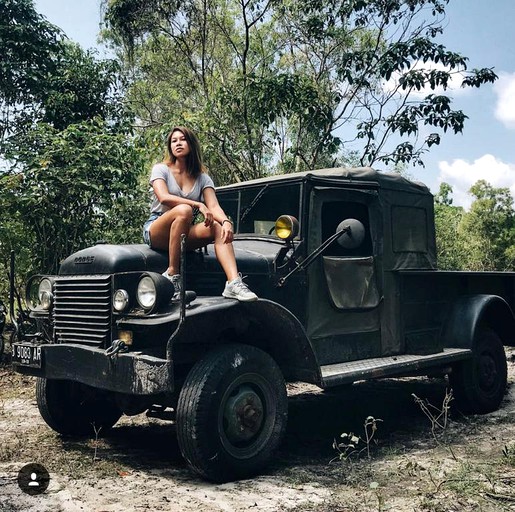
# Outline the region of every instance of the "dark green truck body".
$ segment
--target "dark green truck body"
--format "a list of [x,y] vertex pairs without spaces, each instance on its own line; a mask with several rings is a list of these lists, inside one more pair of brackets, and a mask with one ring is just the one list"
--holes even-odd
[[[304,381],[326,388],[369,378],[446,373],[473,363],[478,334],[488,328],[506,345],[514,345],[515,274],[437,271],[433,199],[427,187],[398,176],[365,169],[330,169],[268,178],[219,188],[217,194],[222,207],[235,223],[235,250],[238,266],[250,288],[258,294],[259,301],[245,304],[221,297],[225,279],[211,246],[185,255],[184,286],[198,296],[181,311],[181,304],[166,302],[150,314],[141,309],[134,298],[138,281],[143,273],[162,273],[167,266],[167,254],[155,251],[142,244],[120,246],[100,244],[75,253],[62,262],[58,276],[52,277],[54,303],[51,311],[33,310],[33,319],[46,324],[44,337],[22,341],[21,345],[37,346],[41,356],[38,362],[18,357],[14,347],[13,360],[17,371],[50,380],[74,381],[113,394],[123,413],[159,405],[174,408],[190,370],[218,346],[235,344],[255,347],[272,357],[286,381]],[[334,242],[305,269],[301,263],[336,231],[340,222],[351,217],[364,225],[364,238],[358,247],[348,249]],[[288,244],[274,234],[274,221],[284,213],[299,219],[300,233]],[[112,310],[112,293],[122,287],[131,298],[129,310],[120,313]],[[105,353],[125,330],[133,336],[127,351],[109,355]],[[212,479],[209,473],[192,464],[200,473]],[[81,300],[83,289],[92,300]],[[284,283],[280,280],[291,273]]]

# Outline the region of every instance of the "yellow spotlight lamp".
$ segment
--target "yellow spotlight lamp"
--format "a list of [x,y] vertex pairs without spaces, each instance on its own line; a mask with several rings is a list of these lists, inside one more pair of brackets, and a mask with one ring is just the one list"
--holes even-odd
[[294,239],[298,235],[299,231],[299,224],[298,220],[294,217],[289,215],[282,215],[275,221],[275,232],[278,237],[288,242]]

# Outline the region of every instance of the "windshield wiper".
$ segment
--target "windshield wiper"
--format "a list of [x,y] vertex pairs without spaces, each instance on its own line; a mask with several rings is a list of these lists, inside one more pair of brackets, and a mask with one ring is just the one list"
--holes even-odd
[[254,207],[256,204],[266,191],[270,184],[266,184],[258,193],[250,204],[243,212],[241,215],[240,219],[240,223],[243,222],[246,217]]

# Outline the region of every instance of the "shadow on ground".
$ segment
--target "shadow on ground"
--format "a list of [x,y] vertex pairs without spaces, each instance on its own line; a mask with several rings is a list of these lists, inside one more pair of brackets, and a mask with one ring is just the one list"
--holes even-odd
[[[332,446],[333,440],[343,432],[353,432],[361,436],[365,420],[369,415],[382,420],[377,435],[380,444],[400,443],[405,447],[430,438],[429,423],[415,403],[412,394],[428,400],[435,405],[440,405],[445,395],[446,383],[444,379],[417,379],[393,380],[357,383],[337,392],[323,392],[311,386],[296,385],[295,393],[289,399],[289,421],[284,441],[267,473],[285,469],[296,466],[326,465],[337,455]],[[169,422],[148,423],[142,415],[132,424],[126,420],[117,425],[102,442],[100,453],[102,457],[137,470],[150,471],[160,470],[171,471],[178,476],[183,472],[189,473],[178,447],[174,424]],[[58,438],[63,450],[91,450],[83,440]]]

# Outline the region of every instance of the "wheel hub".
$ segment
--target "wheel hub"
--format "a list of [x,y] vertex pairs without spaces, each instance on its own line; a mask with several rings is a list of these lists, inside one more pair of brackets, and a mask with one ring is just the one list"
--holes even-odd
[[226,435],[229,441],[236,444],[248,441],[254,437],[260,430],[263,423],[264,413],[264,408],[263,403],[259,395],[249,386],[244,385],[237,388],[228,399],[225,405],[224,412],[224,427]]
[[482,389],[489,389],[495,384],[497,377],[497,370],[496,365],[494,359],[489,355],[485,354],[480,358],[479,365],[479,373],[481,385]]

